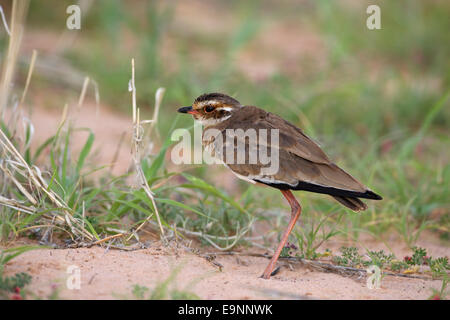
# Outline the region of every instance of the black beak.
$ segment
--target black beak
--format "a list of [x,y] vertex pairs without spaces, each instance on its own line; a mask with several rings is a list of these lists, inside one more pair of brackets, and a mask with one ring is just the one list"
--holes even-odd
[[184,106],[186,107],[182,107],[178,109],[178,112],[181,113],[189,113],[187,112],[192,111],[192,106]]

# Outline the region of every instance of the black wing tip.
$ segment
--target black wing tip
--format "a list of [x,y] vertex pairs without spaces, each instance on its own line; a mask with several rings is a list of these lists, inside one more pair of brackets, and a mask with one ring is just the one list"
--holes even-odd
[[359,199],[357,198],[345,197],[341,197],[333,196],[338,202],[352,210],[356,212],[358,212],[366,210],[368,208],[366,204]]
[[378,200],[383,200],[383,198],[379,195],[370,190],[368,190],[363,194],[365,195],[367,199]]
[[302,190],[317,193],[326,194],[334,196],[342,197],[361,198],[373,200],[382,200],[383,198],[379,195],[370,190],[366,190],[365,192],[359,192],[329,187],[317,185],[308,182],[300,181],[294,186],[284,183],[273,183],[265,182],[260,180],[254,179],[256,181],[281,190]]

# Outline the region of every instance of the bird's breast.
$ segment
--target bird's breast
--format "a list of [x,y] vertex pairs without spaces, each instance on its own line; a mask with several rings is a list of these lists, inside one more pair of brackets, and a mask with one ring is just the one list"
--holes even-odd
[[215,151],[215,142],[216,136],[214,135],[208,135],[204,133],[202,137],[202,144],[204,149],[213,157],[215,157],[216,152]]

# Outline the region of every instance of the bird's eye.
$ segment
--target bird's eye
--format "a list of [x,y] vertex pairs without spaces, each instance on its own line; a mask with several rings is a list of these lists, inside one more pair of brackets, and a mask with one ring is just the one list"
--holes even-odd
[[204,106],[204,111],[207,112],[212,112],[215,108],[212,106],[206,106],[205,108]]

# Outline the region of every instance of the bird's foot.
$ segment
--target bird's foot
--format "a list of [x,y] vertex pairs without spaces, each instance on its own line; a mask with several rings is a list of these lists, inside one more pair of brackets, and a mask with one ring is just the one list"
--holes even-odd
[[267,270],[263,273],[264,274],[259,277],[265,279],[270,279],[270,277],[275,275],[278,274],[281,268],[280,266],[276,267],[272,272],[268,272]]

